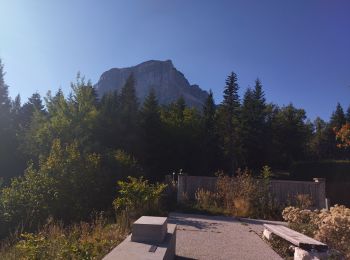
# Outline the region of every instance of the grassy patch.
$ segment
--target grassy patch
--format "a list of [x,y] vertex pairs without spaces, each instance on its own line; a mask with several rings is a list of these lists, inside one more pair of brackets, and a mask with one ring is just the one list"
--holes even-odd
[[84,222],[68,227],[64,227],[59,223],[50,223],[45,226],[37,233],[23,233],[15,239],[11,241],[3,242],[0,251],[0,259],[18,260],[47,259],[101,259],[125,238],[127,234],[127,229],[121,227],[119,224],[108,223],[101,218],[91,223]]

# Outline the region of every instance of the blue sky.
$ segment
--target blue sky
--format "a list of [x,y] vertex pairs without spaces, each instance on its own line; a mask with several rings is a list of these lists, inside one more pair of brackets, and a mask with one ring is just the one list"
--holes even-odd
[[132,66],[149,59],[172,60],[177,69],[183,72],[191,84],[197,84],[205,90],[212,89],[217,103],[221,101],[224,82],[230,71],[235,71],[238,75],[242,94],[247,87],[253,85],[257,76],[261,79],[265,90],[267,100],[282,105],[292,102],[295,106],[304,108],[312,120],[318,115],[327,120],[339,101],[346,110],[350,102],[350,1],[344,0],[279,0],[263,1],[259,0],[225,1],[181,0],[127,0],[123,1],[91,0],[0,0],[0,55],[5,65],[5,79],[10,88],[10,95],[13,97],[20,92],[23,103],[35,90],[44,95],[49,90],[57,90],[60,86],[65,93],[69,92],[71,82],[79,71],[95,83],[103,72],[113,67]]

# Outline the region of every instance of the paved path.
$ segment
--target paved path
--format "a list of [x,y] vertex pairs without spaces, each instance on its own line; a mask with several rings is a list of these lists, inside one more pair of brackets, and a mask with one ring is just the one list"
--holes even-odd
[[259,221],[243,219],[239,220],[230,217],[212,216],[196,215],[173,213],[169,215],[169,223],[178,223],[176,245],[176,251],[177,259],[181,260],[202,259],[216,259],[239,260],[252,259],[256,260],[265,259],[271,260],[278,259],[282,259],[279,255],[272,250],[261,238],[261,233],[263,230],[262,224],[269,221]]

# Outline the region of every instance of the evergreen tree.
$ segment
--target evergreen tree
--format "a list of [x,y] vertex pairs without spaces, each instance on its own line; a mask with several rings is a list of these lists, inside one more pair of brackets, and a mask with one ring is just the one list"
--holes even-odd
[[162,148],[163,146],[163,129],[161,121],[160,113],[160,109],[156,95],[154,89],[151,89],[150,93],[146,98],[140,111],[140,142],[141,146],[140,157],[140,161],[143,163],[144,169],[149,178],[153,180],[161,181],[165,178],[162,176],[166,170],[166,169],[162,163],[163,161],[163,155],[164,153]]
[[4,76],[5,74],[3,69],[4,67],[0,58],[0,116],[7,116],[9,113],[11,105],[11,103],[10,99],[8,95],[8,87],[5,83]]
[[350,104],[346,112],[346,122],[349,123],[350,123]]
[[339,129],[346,123],[346,119],[343,108],[342,107],[340,104],[341,103],[337,103],[336,109],[333,113],[330,120],[330,126],[333,128]]
[[221,157],[219,143],[218,131],[217,127],[216,106],[214,100],[212,91],[210,90],[207,98],[204,104],[203,109],[203,115],[202,119],[203,123],[203,147],[202,151],[204,152],[203,164],[204,164],[203,171],[207,173],[207,174],[211,174],[216,171],[220,169]]
[[220,120],[222,131],[221,135],[223,140],[223,148],[226,155],[227,160],[229,164],[228,167],[230,174],[234,175],[236,167],[238,160],[238,155],[239,147],[237,146],[238,142],[237,129],[238,129],[240,102],[238,93],[239,87],[237,81],[237,75],[233,72],[226,78],[226,84],[224,90],[223,103],[222,101],[220,112]]
[[264,149],[267,144],[266,143],[265,133],[266,127],[266,107],[264,93],[262,89],[262,84],[258,78],[255,82],[254,90],[248,88],[244,96],[241,112],[240,137],[242,144],[243,161],[245,165],[255,169],[260,169],[265,163],[265,156]]
[[[8,87],[5,82],[4,77],[5,74],[3,69],[4,67],[0,58],[0,179],[7,181],[12,177],[18,174],[18,169],[16,161],[17,159],[17,147],[16,132],[14,126],[14,121],[12,115],[11,107],[12,103],[10,98],[8,94]],[[13,103],[18,109],[18,104],[19,98]]]
[[117,91],[112,91],[114,92],[109,92],[103,95],[100,102],[99,107],[98,120],[99,122],[97,126],[96,133],[98,139],[104,147],[116,149],[119,145],[119,136],[120,108],[120,103],[119,96]]
[[135,81],[133,75],[131,74],[126,81],[124,86],[121,91],[120,98],[120,137],[121,137],[120,141],[121,147],[129,153],[133,153],[137,150],[138,122],[138,111],[139,103],[138,99],[136,95],[135,85]]

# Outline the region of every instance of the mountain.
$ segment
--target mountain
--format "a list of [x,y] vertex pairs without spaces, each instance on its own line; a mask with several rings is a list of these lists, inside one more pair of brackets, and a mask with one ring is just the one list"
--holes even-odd
[[204,102],[208,95],[206,91],[202,90],[198,85],[190,85],[188,81],[182,73],[175,68],[171,60],[162,61],[154,60],[150,60],[135,66],[126,68],[113,68],[103,73],[95,87],[99,96],[101,96],[107,92],[117,90],[120,92],[130,74],[133,74],[135,81],[135,87],[137,95],[142,103],[152,88],[154,89],[160,104],[168,104],[176,100],[182,96],[188,106],[199,108],[201,109]]

